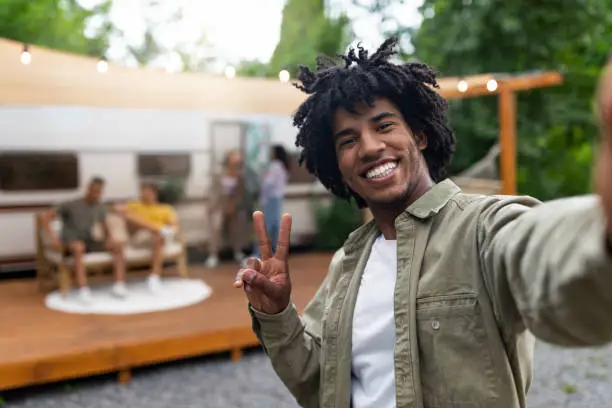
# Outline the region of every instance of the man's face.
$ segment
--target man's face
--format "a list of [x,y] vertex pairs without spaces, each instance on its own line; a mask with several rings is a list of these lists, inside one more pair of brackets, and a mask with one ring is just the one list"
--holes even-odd
[[146,203],[152,203],[156,201],[157,199],[157,194],[155,190],[152,188],[147,186],[141,188],[141,200]]
[[425,138],[414,135],[396,106],[386,99],[377,99],[373,107],[365,105],[356,107],[357,114],[341,109],[335,111],[333,129],[338,163],[344,182],[370,205],[385,205],[397,203],[404,200],[425,163],[421,158],[420,150],[426,147]]
[[103,184],[101,183],[95,182],[91,184],[90,185],[87,192],[87,200],[91,202],[96,202],[96,203],[100,201],[103,193]]

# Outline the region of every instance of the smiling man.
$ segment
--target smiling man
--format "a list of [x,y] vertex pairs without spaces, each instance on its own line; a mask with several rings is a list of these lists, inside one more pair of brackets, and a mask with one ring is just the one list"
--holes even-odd
[[469,195],[444,176],[456,144],[446,119],[446,101],[431,88],[437,86],[435,75],[426,65],[415,63],[397,65],[389,62],[397,39],[387,40],[370,58],[365,50],[350,50],[340,66],[319,61],[317,72],[302,69],[299,88],[310,95],[297,111],[294,122],[299,129],[297,141],[309,171],[338,197],[355,200],[360,206],[370,208],[375,219],[353,232],[332,260],[327,276],[300,318],[291,301],[291,283],[287,259],[292,216],[283,215],[277,250],[273,256],[260,211],[253,214],[262,259],[249,259],[248,268],[240,270],[233,285],[246,291],[255,331],[280,378],[303,407],[360,408],[524,407],[531,379],[535,337],[566,347],[597,346],[612,341],[612,228],[608,220],[612,219],[612,105],[612,73],[605,78],[600,95],[604,140],[598,162],[597,195],[568,198],[542,204],[533,198]]

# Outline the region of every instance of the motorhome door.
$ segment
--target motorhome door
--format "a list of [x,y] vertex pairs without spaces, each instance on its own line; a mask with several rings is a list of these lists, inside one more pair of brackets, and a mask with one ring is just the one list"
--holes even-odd
[[244,124],[237,122],[214,122],[211,129],[212,139],[212,156],[213,160],[211,168],[212,173],[220,170],[224,159],[229,151],[236,149],[243,150],[244,134]]

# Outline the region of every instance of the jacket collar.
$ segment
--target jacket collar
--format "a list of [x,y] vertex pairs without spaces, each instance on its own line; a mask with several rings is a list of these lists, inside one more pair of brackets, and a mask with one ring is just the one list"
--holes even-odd
[[451,198],[462,190],[450,179],[445,179],[434,186],[408,207],[405,212],[419,219],[426,219],[438,213],[448,202]]
[[[435,185],[418,199],[406,208],[406,209],[398,218],[407,218],[412,216],[422,220],[428,219],[438,213],[448,202],[452,197],[462,190],[450,179],[445,179]],[[345,254],[349,255],[349,253],[357,250],[359,252],[368,245],[369,241],[374,239],[380,232],[375,220],[371,220],[351,233],[347,239],[344,246]]]

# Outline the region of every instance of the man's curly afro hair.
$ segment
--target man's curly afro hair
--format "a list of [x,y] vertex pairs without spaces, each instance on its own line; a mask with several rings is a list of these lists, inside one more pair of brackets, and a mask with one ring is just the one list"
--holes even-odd
[[319,56],[316,61],[317,67],[315,73],[305,66],[300,66],[299,82],[294,84],[297,88],[310,95],[294,114],[293,123],[299,130],[295,145],[302,148],[299,163],[305,162],[307,170],[319,179],[323,185],[335,195],[348,200],[354,198],[361,209],[366,206],[364,200],[349,189],[344,183],[338,167],[332,128],[334,111],[339,108],[354,112],[355,106],[364,103],[372,106],[376,98],[387,98],[398,108],[414,134],[422,134],[427,140],[427,146],[423,153],[432,179],[437,182],[446,177],[446,170],[451,161],[455,146],[455,137],[446,119],[447,101],[431,87],[438,88],[436,73],[425,64],[415,63],[394,64],[388,60],[395,53],[394,48],[399,40],[392,36],[384,42],[375,53],[368,57],[368,52],[358,45],[356,50],[351,47],[346,55],[340,55],[340,63],[326,56]]

